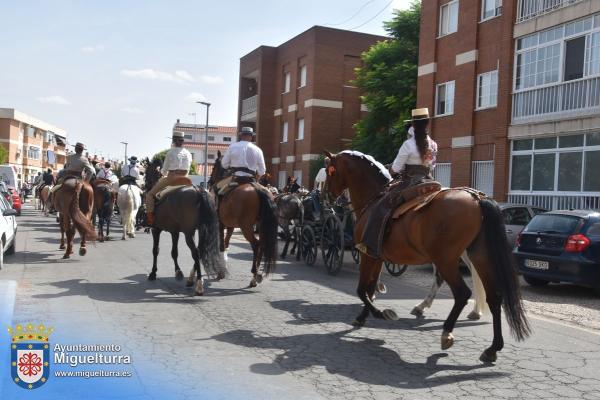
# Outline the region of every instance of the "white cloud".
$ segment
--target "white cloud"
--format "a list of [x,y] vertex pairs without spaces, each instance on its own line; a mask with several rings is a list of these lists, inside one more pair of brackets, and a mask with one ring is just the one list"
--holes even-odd
[[141,109],[136,107],[123,107],[125,108],[121,108],[121,111],[126,113],[133,114],[142,114],[145,112]]
[[45,96],[37,97],[36,100],[42,103],[49,104],[66,105],[70,105],[71,103],[67,100],[61,96],[55,95],[51,96]]
[[200,79],[203,83],[210,84],[219,84],[224,82],[223,78],[219,76],[216,76],[204,75],[200,77]]
[[175,76],[181,79],[181,80],[193,83],[196,82],[196,79],[190,75],[187,71],[183,70],[179,70],[175,72]]
[[186,100],[194,102],[202,101],[206,101],[207,100],[205,96],[203,94],[196,92],[191,92],[186,98]]
[[89,45],[81,48],[81,50],[85,53],[91,53],[103,51],[105,47],[102,45],[98,45],[92,46],[94,45]]
[[412,2],[412,0],[393,0],[391,7],[391,8],[396,9],[408,9],[410,5]]

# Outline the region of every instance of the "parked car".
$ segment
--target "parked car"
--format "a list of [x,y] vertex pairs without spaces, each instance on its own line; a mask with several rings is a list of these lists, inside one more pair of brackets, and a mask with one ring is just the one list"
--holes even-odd
[[4,197],[0,196],[0,246],[1,244],[0,253],[0,270],[4,265],[4,255],[11,255],[15,252],[17,228],[16,214],[16,210],[13,209],[11,205]]
[[17,216],[21,216],[22,203],[21,198],[15,188],[8,186],[8,190],[11,195],[12,201],[12,208],[16,210],[17,212]]
[[533,286],[542,286],[552,282],[569,282],[594,288],[600,295],[600,213],[587,210],[569,210],[565,211],[553,211],[535,216],[518,237],[514,253],[518,262],[518,267],[526,282]]
[[505,222],[507,238],[512,249],[514,247],[518,236],[521,232],[534,216],[545,212],[548,210],[536,206],[501,203],[499,205]]

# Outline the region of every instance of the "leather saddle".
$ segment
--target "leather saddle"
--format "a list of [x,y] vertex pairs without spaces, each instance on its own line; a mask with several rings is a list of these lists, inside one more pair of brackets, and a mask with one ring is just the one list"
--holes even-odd
[[189,187],[193,186],[190,179],[187,177],[182,176],[172,180],[171,185],[167,186],[154,195],[158,202],[164,201],[168,196],[170,194],[180,189],[185,187]]

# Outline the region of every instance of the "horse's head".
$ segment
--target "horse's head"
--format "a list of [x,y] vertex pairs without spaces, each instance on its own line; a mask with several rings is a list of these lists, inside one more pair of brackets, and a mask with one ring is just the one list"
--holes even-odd
[[222,154],[219,150],[217,153],[217,157],[214,162],[213,169],[210,176],[209,185],[212,185],[218,182],[224,178],[226,174],[226,170],[222,167]]
[[348,188],[345,176],[345,167],[344,161],[341,156],[338,160],[338,155],[331,154],[330,152],[325,150],[324,153],[329,161],[326,165],[326,173],[327,175],[324,190],[330,193],[335,197],[340,196],[344,190]]

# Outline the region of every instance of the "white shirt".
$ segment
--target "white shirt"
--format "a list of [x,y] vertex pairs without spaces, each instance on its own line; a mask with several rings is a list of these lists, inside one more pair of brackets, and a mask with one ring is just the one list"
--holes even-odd
[[[244,167],[257,172],[260,177],[266,173],[266,168],[262,150],[257,146],[251,142],[243,140],[230,145],[222,160],[222,167],[227,168]],[[237,170],[234,175],[241,176],[251,176],[251,174]]]
[[173,147],[166,154],[162,169],[163,173],[174,170],[180,170],[189,171],[192,159],[191,153],[186,149],[182,147]]
[[102,168],[101,170],[97,173],[96,178],[101,179],[105,179],[110,180],[110,178],[113,174],[113,172],[109,169]]
[[314,183],[314,189],[318,190],[322,190],[327,177],[326,173],[326,169],[324,168],[325,167],[321,168],[316,176]]
[[428,144],[429,142],[428,150],[425,156],[425,160],[421,159],[415,139],[412,137],[406,140],[401,147],[392,165],[392,170],[397,173],[403,171],[406,165],[423,165],[433,169],[435,166],[436,157],[438,148],[437,147],[437,143],[427,136]]
[[139,177],[139,168],[134,164],[128,164],[130,165],[125,165],[122,169],[122,175],[125,176],[130,176],[136,179],[140,178]]

